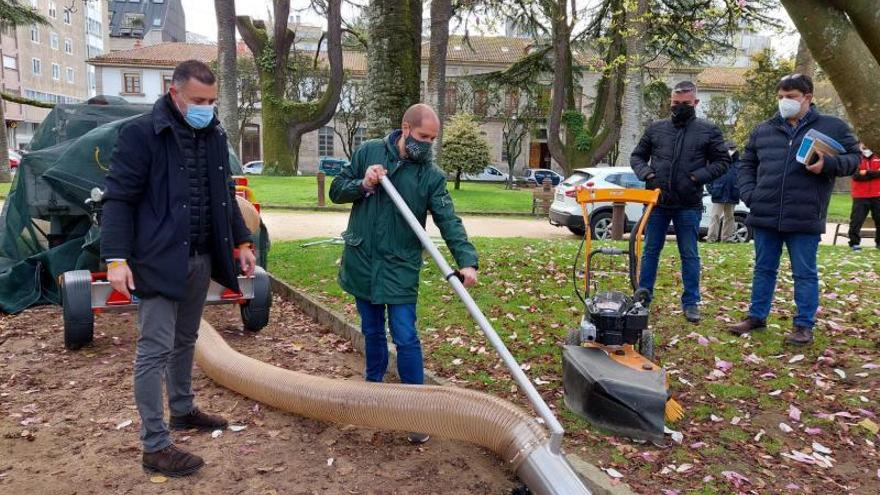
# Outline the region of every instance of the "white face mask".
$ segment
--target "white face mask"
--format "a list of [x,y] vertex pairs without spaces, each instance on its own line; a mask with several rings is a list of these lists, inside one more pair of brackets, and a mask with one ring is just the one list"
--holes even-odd
[[871,150],[869,149],[863,149],[862,152],[863,156],[867,158],[868,157],[869,157],[873,154]]
[[783,98],[778,100],[778,104],[779,112],[782,117],[786,119],[791,118],[795,116],[800,112],[801,108],[801,102],[797,100],[788,98]]

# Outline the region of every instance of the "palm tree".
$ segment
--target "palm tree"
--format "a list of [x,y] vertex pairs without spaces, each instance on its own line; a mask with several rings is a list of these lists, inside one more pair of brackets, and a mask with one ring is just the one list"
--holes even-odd
[[[19,26],[38,24],[44,25],[48,24],[48,20],[37,11],[31,7],[20,4],[18,0],[0,0],[0,29],[5,28],[15,28]],[[5,120],[5,105],[2,101],[5,97],[0,98],[0,123],[2,123],[2,131],[0,131],[0,183],[7,183],[11,182],[11,172],[9,167],[8,144]]]

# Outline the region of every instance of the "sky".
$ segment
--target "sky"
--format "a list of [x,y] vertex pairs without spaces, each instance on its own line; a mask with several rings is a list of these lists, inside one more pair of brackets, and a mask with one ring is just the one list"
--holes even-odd
[[[183,7],[186,15],[186,29],[216,41],[216,19],[212,0],[182,0]],[[793,56],[797,48],[798,38],[793,26],[784,9],[780,8],[773,14],[788,26],[783,34],[771,33],[771,44],[776,52],[785,56]],[[235,0],[236,10],[237,15],[249,15],[256,18],[266,19],[271,8],[272,0]],[[325,26],[326,22],[324,18],[308,10],[309,0],[291,0],[291,15],[300,15],[303,23],[307,24]],[[346,2],[343,8],[343,17],[349,19],[354,17],[357,13],[356,9]]]

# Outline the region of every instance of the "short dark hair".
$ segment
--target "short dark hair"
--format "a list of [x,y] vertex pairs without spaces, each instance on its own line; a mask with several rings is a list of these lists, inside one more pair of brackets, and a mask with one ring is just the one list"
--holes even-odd
[[175,86],[179,86],[194,78],[200,82],[210,85],[216,83],[216,78],[213,72],[208,65],[203,62],[196,60],[187,60],[176,66],[172,76],[172,82]]
[[696,94],[697,92],[697,86],[691,81],[686,80],[680,82],[675,85],[673,89],[673,93],[688,93],[692,92]]
[[812,80],[809,75],[798,73],[793,73],[782,78],[778,83],[776,89],[777,91],[781,90],[788,91],[797,90],[804,94],[813,94],[814,87]]

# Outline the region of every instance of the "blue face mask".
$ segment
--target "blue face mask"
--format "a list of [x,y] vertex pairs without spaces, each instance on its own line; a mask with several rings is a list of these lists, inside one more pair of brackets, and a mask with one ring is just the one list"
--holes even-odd
[[202,129],[208,126],[214,118],[214,109],[213,105],[193,105],[191,104],[187,106],[187,111],[185,117],[186,122],[195,129]]
[[405,139],[404,146],[409,160],[420,163],[427,163],[431,161],[432,155],[432,143],[425,141],[421,141],[417,140],[411,136],[409,136]]

